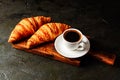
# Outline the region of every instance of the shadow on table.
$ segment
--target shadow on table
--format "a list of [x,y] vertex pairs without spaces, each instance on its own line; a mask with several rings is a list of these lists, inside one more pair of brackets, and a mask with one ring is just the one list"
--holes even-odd
[[[104,46],[100,43],[98,41],[96,41],[93,39],[90,40],[91,48],[90,48],[90,51],[94,51],[99,53],[99,52],[102,52],[105,53],[106,56],[107,54],[115,54],[116,56],[115,62],[113,66],[115,66],[115,67],[120,67],[120,55],[116,53],[120,52],[120,50],[118,50],[117,48],[113,48],[108,46]],[[89,54],[86,55],[81,58],[81,66],[89,66],[89,65],[91,66],[92,65],[102,64],[103,63]],[[106,65],[108,65],[107,63]],[[104,63],[104,62],[103,62]]]

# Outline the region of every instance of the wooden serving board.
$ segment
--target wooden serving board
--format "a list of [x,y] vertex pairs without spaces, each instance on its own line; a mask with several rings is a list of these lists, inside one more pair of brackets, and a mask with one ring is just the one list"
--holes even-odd
[[[79,66],[81,61],[79,61],[81,60],[77,58],[76,60],[76,58],[72,59],[71,58],[67,58],[61,55],[55,50],[54,46],[54,42],[43,44],[31,49],[27,49],[26,46],[26,41],[24,41],[14,44],[12,44],[13,47],[17,49],[27,51],[25,52],[30,52],[31,53],[40,55],[48,57],[52,59],[60,61],[66,63],[71,64],[77,66]],[[89,54],[99,60],[107,64],[112,65],[114,64],[116,56],[115,54],[108,54],[100,52],[89,51]]]

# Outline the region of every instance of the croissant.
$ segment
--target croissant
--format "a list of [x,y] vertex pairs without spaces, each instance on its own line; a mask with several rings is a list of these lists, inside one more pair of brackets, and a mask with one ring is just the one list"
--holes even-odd
[[34,34],[37,29],[40,29],[38,28],[42,26],[42,25],[51,21],[51,17],[37,16],[35,17],[25,18],[20,21],[15,27],[11,33],[10,38],[9,36],[8,42],[12,43],[17,42],[21,40],[29,37],[33,34]]
[[70,26],[62,23],[48,23],[43,25],[28,39],[27,44],[27,48],[31,48],[36,46],[40,44],[45,42],[52,41],[58,36],[65,30],[69,28],[70,28]]

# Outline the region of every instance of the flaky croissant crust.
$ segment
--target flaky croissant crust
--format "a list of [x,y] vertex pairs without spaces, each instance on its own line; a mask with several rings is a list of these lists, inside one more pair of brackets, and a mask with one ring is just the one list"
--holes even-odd
[[51,17],[37,16],[35,17],[25,18],[20,21],[15,27],[11,33],[9,38],[8,41],[8,42],[13,43],[21,40],[29,37],[36,32],[36,30],[40,28],[42,25],[51,21]]
[[45,42],[52,41],[58,36],[64,32],[62,31],[64,31],[69,28],[70,28],[70,26],[62,23],[48,23],[43,25],[28,39],[27,44],[27,48],[31,48]]

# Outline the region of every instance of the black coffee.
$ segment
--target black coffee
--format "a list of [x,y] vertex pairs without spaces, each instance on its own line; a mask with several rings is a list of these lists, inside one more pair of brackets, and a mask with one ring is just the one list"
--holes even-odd
[[80,38],[80,34],[76,31],[69,31],[65,33],[64,36],[65,40],[69,41],[70,42],[75,42],[79,40]]

